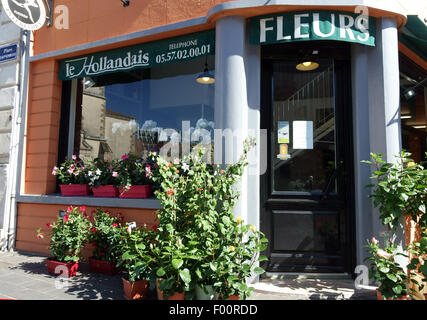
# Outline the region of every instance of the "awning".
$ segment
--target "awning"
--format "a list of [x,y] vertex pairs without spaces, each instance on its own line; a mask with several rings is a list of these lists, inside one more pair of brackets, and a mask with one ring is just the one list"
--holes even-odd
[[420,19],[417,15],[408,15],[408,19],[406,24],[401,30],[399,34],[399,41],[415,53],[425,61],[427,62],[427,26]]

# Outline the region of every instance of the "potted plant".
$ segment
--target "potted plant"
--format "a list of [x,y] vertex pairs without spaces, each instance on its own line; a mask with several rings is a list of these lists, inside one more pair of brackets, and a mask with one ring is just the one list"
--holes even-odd
[[365,260],[370,261],[370,278],[374,279],[379,285],[377,292],[377,296],[379,300],[408,300],[408,296],[410,293],[408,286],[408,275],[399,264],[395,261],[395,257],[401,255],[407,257],[404,254],[397,252],[397,248],[393,245],[387,246],[384,250],[379,247],[379,241],[374,238],[373,237],[366,247],[369,247],[368,252],[372,255]]
[[[374,189],[370,197],[374,198],[374,206],[379,208],[381,222],[386,226],[389,232],[395,232],[397,226],[404,221],[414,221],[418,227],[425,230],[426,224],[425,220],[426,206],[425,208],[427,175],[422,165],[414,163],[410,157],[410,153],[402,152],[397,158],[395,163],[387,163],[382,160],[382,155],[371,153],[372,161],[362,161],[374,166],[375,170],[371,178],[375,182],[367,186]],[[415,273],[411,271],[417,269],[423,254],[422,245],[417,245],[416,239],[410,239],[405,250],[407,253],[396,253],[397,248],[391,240],[386,241],[387,245],[383,250],[378,249],[376,241],[371,241],[368,248],[371,255],[368,259],[373,261],[372,269],[373,279],[396,280],[397,283],[388,285],[388,282],[380,282],[378,290],[381,296],[392,299],[402,298],[409,294],[412,298],[418,289],[411,284],[415,284],[420,291],[423,287],[414,279]],[[402,266],[398,266],[394,259],[399,254],[411,259],[406,267],[410,270],[406,278],[402,274]],[[381,253],[378,259],[378,252]]]
[[123,155],[118,165],[120,185],[119,191],[120,193],[120,198],[147,198],[151,197],[152,193],[152,186],[149,178],[151,174],[151,167],[148,163],[147,166],[142,159],[134,155],[127,154]]
[[152,252],[152,244],[154,240],[154,231],[150,230],[145,226],[136,228],[129,225],[126,227],[121,228],[121,240],[116,246],[116,250],[122,253],[117,264],[124,270],[125,274],[122,278],[124,294],[125,298],[129,300],[136,300],[145,299],[149,288],[155,288],[155,265],[156,261]]
[[[243,234],[246,236],[250,226],[240,229],[242,225],[233,224],[232,211],[238,195],[232,187],[240,178],[247,163],[247,154],[254,144],[253,139],[247,139],[244,144],[244,153],[238,162],[223,169],[209,164],[203,161],[206,150],[201,149],[182,159],[174,159],[171,163],[160,156],[156,156],[157,172],[150,178],[160,186],[155,192],[156,198],[162,201],[162,207],[157,213],[159,224],[154,250],[160,265],[156,275],[163,280],[160,283],[160,291],[165,290],[169,296],[181,291],[185,292],[185,298],[193,298],[193,288],[196,292],[196,298],[203,299],[211,299],[216,298],[218,293],[222,293],[217,283],[234,275],[235,270],[231,269],[223,270],[219,267],[232,261],[230,253],[224,254],[224,248],[228,248],[237,241],[243,241]],[[262,268],[256,269],[252,268],[257,259],[255,252],[264,249],[264,245],[260,245],[255,249],[255,247],[239,250],[239,259],[235,260],[237,264],[245,265],[245,270],[249,267],[248,272],[239,272],[239,281],[245,281],[249,271],[263,272]],[[255,237],[251,237],[249,241],[244,240],[241,244],[242,248],[248,245],[253,246]],[[229,232],[231,227],[236,228],[231,230],[241,231],[237,238],[230,238],[233,231]],[[250,262],[247,266],[245,259],[249,257]],[[260,233],[253,232],[253,236],[260,236]],[[243,296],[247,296],[250,290],[246,290]]]
[[117,262],[120,256],[120,252],[117,245],[120,243],[122,237],[121,226],[123,218],[121,217],[113,216],[109,211],[105,211],[99,208],[98,208],[93,212],[92,221],[92,225],[89,234],[88,242],[93,244],[94,250],[92,255],[89,259],[90,269],[95,272],[112,275],[116,275],[118,271],[116,267]]
[[92,188],[94,198],[95,197],[119,197],[119,190],[118,186],[120,185],[118,165],[116,161],[106,161],[99,158],[95,158],[89,163],[87,167],[87,174],[90,181],[89,184]]
[[[56,222],[47,224],[48,232],[50,239],[49,245],[50,257],[46,259],[47,269],[49,273],[56,274],[61,273],[65,276],[71,277],[76,275],[78,268],[78,263],[81,258],[81,251],[87,242],[90,223],[85,214],[85,208],[69,207],[68,208],[64,215],[57,218]],[[42,232],[41,228],[37,230],[37,237],[40,239],[44,239],[47,234]]]
[[57,176],[60,182],[60,186],[61,192],[63,196],[86,196],[90,194],[90,188],[88,184],[89,180],[88,181],[87,171],[82,160],[78,159],[76,155],[72,155],[72,159],[67,159],[61,164],[59,168],[55,166],[52,171],[53,175]]

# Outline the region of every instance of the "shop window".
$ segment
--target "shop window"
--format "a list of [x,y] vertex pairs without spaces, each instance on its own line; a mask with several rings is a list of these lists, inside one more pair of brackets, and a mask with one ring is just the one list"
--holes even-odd
[[[62,154],[62,160],[66,157],[70,157],[70,153],[76,154],[84,161],[88,159],[99,158],[107,160],[118,160],[125,154],[132,154],[145,158],[149,152],[158,152],[167,144],[172,144],[182,152],[184,142],[192,148],[201,143],[213,148],[214,110],[214,84],[201,84],[196,81],[197,77],[203,72],[206,64],[210,67],[209,72],[214,75],[214,57],[203,58],[146,69],[115,73],[77,80],[76,88],[75,111],[71,102],[70,114],[75,114],[75,123],[70,126],[74,128],[74,134],[70,131],[67,143],[73,147],[68,147],[67,154]],[[183,134],[183,130],[189,131],[191,135]]]
[[427,119],[426,115],[427,111],[427,72],[401,54],[400,57],[400,74],[401,112],[402,136],[402,149],[412,154],[412,159],[417,162],[423,161],[427,160],[425,154],[427,151],[427,133],[426,129]]

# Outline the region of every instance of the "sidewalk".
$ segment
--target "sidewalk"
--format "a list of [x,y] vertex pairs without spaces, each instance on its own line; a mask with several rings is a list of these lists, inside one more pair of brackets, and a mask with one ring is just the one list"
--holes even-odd
[[[120,276],[109,276],[89,272],[88,263],[80,263],[78,276],[70,278],[67,284],[59,280],[54,276],[47,273],[45,263],[46,256],[35,255],[19,252],[0,252],[0,299],[35,300],[124,300],[123,296],[122,281]],[[250,300],[291,300],[348,299],[376,299],[374,290],[363,290],[355,291],[353,281],[349,280],[296,279],[265,279],[254,285],[255,289]]]

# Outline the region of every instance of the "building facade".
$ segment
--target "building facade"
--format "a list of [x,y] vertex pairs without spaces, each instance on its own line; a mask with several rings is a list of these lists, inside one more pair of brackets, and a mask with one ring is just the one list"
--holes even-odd
[[[21,134],[20,168],[18,178],[16,226],[9,229],[16,235],[15,247],[20,250],[47,253],[47,245],[37,241],[34,229],[57,217],[58,211],[69,205],[102,206],[122,213],[126,220],[151,225],[155,223],[153,213],[161,204],[154,199],[134,200],[85,197],[67,198],[58,195],[56,178],[51,173],[54,166],[73,155],[117,159],[127,153],[145,154],[166,145],[179,150],[201,144],[213,148],[212,159],[224,164],[237,159],[243,138],[250,135],[257,137],[258,145],[251,155],[251,163],[238,187],[241,194],[235,213],[264,232],[269,239],[267,272],[309,272],[351,275],[356,265],[363,264],[365,241],[382,232],[377,213],[368,197],[371,168],[361,164],[372,152],[384,154],[388,162],[404,148],[422,160],[425,149],[426,97],[425,91],[427,72],[424,23],[421,18],[412,15],[397,1],[361,1],[340,0],[306,1],[275,0],[267,2],[254,0],[216,1],[133,1],[127,6],[116,0],[69,1],[57,0],[54,5],[68,9],[69,28],[44,27],[34,33],[34,51],[30,59],[25,133]],[[195,81],[203,71],[215,76],[215,83]],[[404,231],[403,227],[398,239],[403,245]]]

